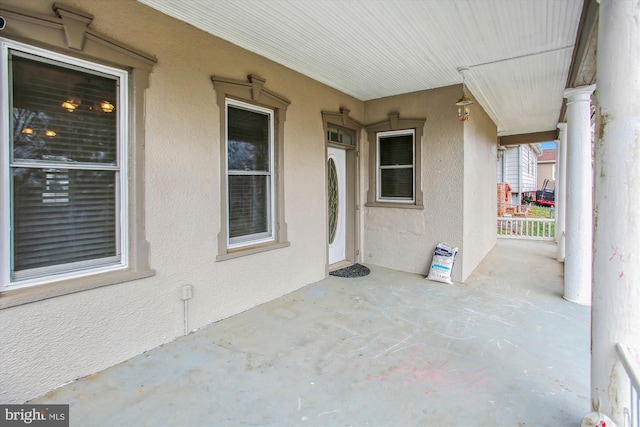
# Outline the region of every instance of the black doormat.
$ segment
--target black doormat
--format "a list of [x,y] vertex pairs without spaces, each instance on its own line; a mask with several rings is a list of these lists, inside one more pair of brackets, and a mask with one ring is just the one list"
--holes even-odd
[[348,267],[333,271],[328,274],[339,277],[350,278],[367,276],[370,272],[370,269],[365,266],[356,263]]

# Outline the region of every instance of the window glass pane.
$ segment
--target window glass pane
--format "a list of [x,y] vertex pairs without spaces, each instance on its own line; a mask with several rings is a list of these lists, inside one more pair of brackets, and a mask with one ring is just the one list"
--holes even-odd
[[110,78],[18,56],[11,55],[12,87],[12,107],[13,141],[12,154],[14,160],[69,162],[85,162],[107,164],[117,164],[117,80]]
[[336,142],[340,142],[339,132],[337,127],[335,126],[329,125],[328,128],[328,135],[327,137],[329,141]]
[[379,137],[379,147],[380,165],[382,166],[395,165],[413,165],[413,134],[406,134],[408,135],[389,136]]
[[269,218],[269,214],[270,209],[269,204],[270,197],[269,190],[269,176],[263,175],[229,175],[229,237],[232,239],[241,236],[247,236],[270,232]]
[[42,276],[103,264],[119,263],[120,250],[119,181],[120,176],[118,126],[118,78],[71,65],[11,50],[9,59],[11,96],[11,201],[11,262],[13,279]]
[[380,183],[381,197],[396,198],[402,198],[413,199],[413,168],[395,168],[393,169],[381,169],[381,181]]
[[340,130],[340,138],[342,143],[346,145],[353,145],[353,143],[352,136],[347,132],[343,130]]
[[269,149],[269,116],[265,114],[234,107],[228,105],[228,169],[240,171],[269,171],[270,154]]
[[116,206],[115,201],[116,171],[103,171],[27,168],[13,168],[13,201],[14,271],[23,270],[107,257],[117,255],[116,240]]
[[353,139],[352,134],[348,131],[337,126],[330,124],[328,126],[328,133],[327,138],[329,141],[343,144],[348,145],[353,145]]

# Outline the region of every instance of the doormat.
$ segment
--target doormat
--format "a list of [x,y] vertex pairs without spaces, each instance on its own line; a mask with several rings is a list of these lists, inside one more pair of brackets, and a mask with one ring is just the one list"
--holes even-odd
[[356,263],[348,267],[333,271],[328,274],[339,277],[348,278],[361,277],[366,276],[370,273],[370,269],[365,266]]

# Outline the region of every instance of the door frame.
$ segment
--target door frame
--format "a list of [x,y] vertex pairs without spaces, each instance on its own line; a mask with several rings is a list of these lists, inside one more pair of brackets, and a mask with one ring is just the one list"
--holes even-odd
[[[345,150],[346,184],[346,221],[345,228],[346,236],[345,261],[352,263],[358,262],[361,255],[360,247],[359,216],[359,166],[358,161],[361,132],[363,125],[349,117],[349,109],[341,108],[339,112],[332,112],[322,111],[324,138],[325,142],[324,155],[325,185],[325,212],[328,212],[328,148],[331,147]],[[336,126],[349,132],[353,139],[353,146],[329,140],[328,131],[330,125]],[[327,275],[331,268],[329,264],[328,218],[325,216],[325,226],[326,234],[325,249],[326,255],[325,262]]]

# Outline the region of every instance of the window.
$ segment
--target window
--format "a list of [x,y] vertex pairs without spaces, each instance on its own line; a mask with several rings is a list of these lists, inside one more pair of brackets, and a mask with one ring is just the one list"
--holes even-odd
[[396,111],[389,114],[388,120],[371,125],[366,126],[370,150],[370,169],[373,173],[369,173],[369,190],[367,194],[367,206],[413,208],[423,208],[423,198],[421,186],[421,142],[425,119],[401,119]]
[[211,77],[220,109],[220,143],[222,163],[221,172],[222,189],[221,193],[222,217],[221,231],[218,236],[218,261],[289,246],[284,215],[283,157],[284,147],[284,123],[289,100],[264,88],[265,79],[250,74],[247,82]]
[[338,126],[332,124],[328,124],[327,135],[328,141],[346,145],[353,146],[355,141],[351,130],[344,129]]
[[[61,20],[53,26],[52,17],[30,16],[23,12],[2,8],[7,24],[0,39],[0,129],[6,130],[0,136],[0,182],[0,309],[107,285],[148,277],[154,274],[149,265],[149,250],[144,231],[144,121],[144,92],[155,60],[149,56],[105,38],[87,28],[93,16],[57,3],[52,9]],[[37,286],[37,289],[22,293],[22,288]]]
[[414,153],[414,138],[415,134],[413,130],[407,131],[395,131],[378,133],[377,138],[377,152],[378,164],[377,171],[378,175],[377,186],[377,201],[415,202],[414,196],[415,192],[414,185],[414,166],[415,162]]
[[227,100],[227,166],[228,248],[236,247],[273,240],[273,209],[272,202],[273,174],[273,111],[237,101]]
[[62,56],[13,48],[8,45],[6,51],[11,134],[9,144],[8,175],[9,193],[8,213],[10,236],[9,282],[13,285],[20,285],[21,281],[96,268],[126,266],[126,259],[122,257],[128,237],[120,225],[126,224],[126,214],[121,211],[123,191],[122,177],[126,175],[126,162],[120,155],[123,136],[120,125],[126,117],[127,72]]

